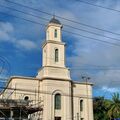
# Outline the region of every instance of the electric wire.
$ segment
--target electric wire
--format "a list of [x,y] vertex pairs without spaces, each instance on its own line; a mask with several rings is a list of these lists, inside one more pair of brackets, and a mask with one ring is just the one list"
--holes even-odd
[[[112,37],[111,37],[97,33],[83,29],[79,28],[66,24],[62,23],[64,24],[61,24],[69,28],[73,28],[73,29],[85,32],[95,35],[96,35],[106,38],[118,41],[120,41],[120,39],[119,39]],[[23,11],[13,8],[3,5],[0,4],[0,7],[2,7],[15,11],[19,12],[23,14],[28,15],[35,17],[39,19],[42,19],[48,22],[49,20],[49,19],[41,17],[37,15],[33,14]]]
[[5,66],[5,61],[0,58],[0,61],[4,62],[3,63],[1,67],[0,68],[0,73],[1,75],[3,71]]
[[[71,70],[120,70],[120,67],[118,66],[102,66],[98,65],[88,64],[81,63],[81,66],[68,66],[66,67],[70,67]],[[28,70],[33,69],[39,69],[39,65],[38,67],[34,67],[33,65],[33,67],[29,66],[30,67],[25,66],[27,67],[24,66],[24,69],[27,69],[25,70],[30,69]],[[54,60],[54,58],[53,58],[48,57],[45,59]],[[2,79],[6,80],[9,78],[0,78],[2,81]],[[61,59],[60,59],[59,61],[65,61]],[[22,68],[23,68],[23,67],[22,66]]]
[[[120,66],[105,66],[90,64],[81,63],[80,62],[81,66],[68,66],[66,67],[70,67],[71,70],[120,70]],[[32,66],[34,67],[30,66],[25,66],[21,68],[28,69],[30,70],[31,69],[39,69],[39,66],[34,66],[36,67]],[[54,58],[50,57],[48,57],[44,59],[54,60]],[[60,59],[58,60],[60,61],[64,61],[66,60]],[[1,77],[0,79],[2,79]],[[6,79],[8,79],[7,77]],[[3,79],[4,79],[4,78],[3,77]]]
[[[94,65],[94,64],[85,64],[85,63],[80,63],[80,66],[67,66],[70,67],[71,70],[120,70],[120,66],[101,66],[101,65]],[[32,67],[33,66],[25,67],[25,66],[22,67],[21,68],[23,68],[24,70],[29,69],[30,70],[30,69],[39,69],[39,66],[34,67],[34,66]],[[54,60],[54,58],[51,57],[47,57],[46,59],[49,59],[49,60]],[[8,79],[8,78],[0,78],[0,79]],[[60,59],[60,58],[59,61],[65,61]],[[19,67],[20,68],[20,67]]]
[[90,5],[101,8],[109,10],[120,13],[120,10],[115,9],[103,6],[91,3],[91,2],[80,0],[75,0],[81,2],[82,3]]
[[[106,41],[92,37],[87,36],[77,33],[65,30],[63,30],[64,32],[69,33],[75,35],[80,36],[84,38],[90,39],[91,40],[98,41],[104,43],[106,43],[113,46],[117,46],[120,47],[120,44],[115,43]],[[43,26],[43,25],[46,26],[46,25],[35,21],[26,19],[22,17],[19,17],[15,15],[13,15],[3,12],[0,11],[0,13],[5,15],[5,14],[9,16],[10,16],[24,20],[32,23],[39,24]]]
[[[17,88],[4,87],[0,87],[2,89],[7,90],[5,89],[18,91],[29,92],[34,93],[47,94],[53,95],[54,94],[48,91],[41,91],[43,90],[37,91],[29,89]],[[86,95],[81,94],[77,95],[74,95],[74,97],[82,98],[93,99],[91,96],[92,95]],[[66,96],[71,97],[71,95],[64,93],[60,95],[62,96]],[[91,90],[90,89],[90,91],[91,91]]]
[[92,40],[101,42],[109,44],[109,45],[120,46],[120,44],[115,43],[106,41],[92,37],[91,37],[77,33],[65,30],[63,30],[64,32],[72,34],[83,37],[84,38],[91,39]]
[[[70,19],[66,18],[56,15],[55,16],[57,17],[67,21],[81,25],[91,28],[95,29],[106,32],[117,35],[120,35],[119,33],[117,33],[107,30],[103,29],[93,26],[83,23]],[[2,0],[19,6],[21,6],[25,8],[27,8],[38,12],[46,14],[50,16],[52,16],[54,15],[48,12],[43,11],[36,8],[31,7],[26,5],[20,4],[22,3],[15,2],[8,0]]]
[[[7,74],[10,74],[11,72],[11,65],[9,61],[9,59],[8,61],[5,57],[1,56],[0,55],[0,60],[3,60],[7,66],[8,68],[5,70],[7,70]],[[4,67],[5,68],[5,64]]]

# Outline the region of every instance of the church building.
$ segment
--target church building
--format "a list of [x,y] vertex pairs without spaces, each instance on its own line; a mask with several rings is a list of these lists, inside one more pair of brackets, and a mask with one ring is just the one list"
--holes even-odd
[[54,16],[49,22],[46,28],[46,39],[43,44],[42,47],[42,66],[38,72],[37,76],[36,77],[32,77],[14,76],[10,78],[7,84],[5,89],[1,92],[0,98],[3,99],[15,99],[13,100],[22,99],[28,99],[32,102],[28,103],[33,107],[37,107],[35,106],[42,108],[41,111],[38,111],[33,114],[32,114],[28,117],[32,120],[93,120],[93,105],[92,92],[92,88],[93,84],[92,83],[84,82],[80,82],[72,80],[70,76],[70,71],[65,65],[65,44],[62,40],[62,27],[63,27],[59,20],[57,20]]

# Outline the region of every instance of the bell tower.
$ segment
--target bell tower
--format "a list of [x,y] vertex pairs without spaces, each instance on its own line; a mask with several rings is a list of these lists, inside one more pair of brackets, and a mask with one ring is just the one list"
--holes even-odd
[[43,64],[41,65],[45,66],[60,67],[65,67],[65,43],[63,43],[61,39],[62,39],[61,36],[62,25],[61,24],[58,20],[53,17],[48,24],[46,28],[46,40],[44,44],[43,45]]
[[46,77],[50,77],[55,78],[57,77],[66,79],[70,79],[70,74],[68,68],[65,67],[65,44],[66,43],[62,42],[62,25],[59,20],[58,20],[54,17],[53,17],[48,24],[46,28],[46,38],[45,42],[44,42],[42,47],[43,51],[42,54],[42,69],[38,72],[38,76],[36,76],[41,78]]
[[55,18],[54,16],[50,21],[48,25],[47,24],[46,33],[46,40],[51,40],[61,42],[61,34],[62,26],[60,22],[56,19]]

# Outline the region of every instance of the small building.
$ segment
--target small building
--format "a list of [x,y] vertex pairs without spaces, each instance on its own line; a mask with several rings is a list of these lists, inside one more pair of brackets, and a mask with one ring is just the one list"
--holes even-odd
[[58,20],[54,17],[53,17],[48,24],[46,28],[46,39],[43,44],[42,47],[42,66],[40,70],[38,71],[38,75],[35,77],[27,77],[17,76],[11,77],[7,84],[5,89],[1,92],[1,99],[24,99],[22,100],[27,99],[32,101],[29,105],[36,107],[41,108],[41,111],[38,111],[31,115],[32,120],[93,120],[93,109],[92,90],[92,86],[93,84],[86,82],[76,82],[72,80],[71,79],[70,75],[70,71],[65,65],[65,44],[62,40],[62,27],[63,27],[59,20]]

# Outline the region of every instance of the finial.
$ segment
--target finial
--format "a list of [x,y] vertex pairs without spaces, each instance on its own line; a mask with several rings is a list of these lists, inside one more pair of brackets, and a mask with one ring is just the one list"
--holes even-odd
[[55,11],[53,14],[53,18],[55,18]]

